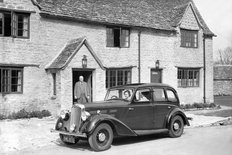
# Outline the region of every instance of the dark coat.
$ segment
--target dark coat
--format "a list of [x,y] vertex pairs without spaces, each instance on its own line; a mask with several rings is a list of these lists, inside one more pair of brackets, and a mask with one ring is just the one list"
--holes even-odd
[[83,81],[83,82],[78,81],[75,85],[74,90],[74,96],[77,97],[78,100],[81,96],[81,94],[84,94],[87,99],[87,96],[90,96],[89,89],[89,88],[86,82]]

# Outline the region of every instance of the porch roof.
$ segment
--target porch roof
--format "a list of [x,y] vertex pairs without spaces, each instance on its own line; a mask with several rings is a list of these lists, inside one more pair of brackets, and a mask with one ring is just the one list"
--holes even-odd
[[91,54],[102,69],[106,69],[105,68],[98,57],[97,56],[86,39],[87,38],[83,37],[81,38],[74,39],[70,41],[69,41],[58,55],[49,63],[45,69],[64,69],[69,63],[82,46],[85,45]]

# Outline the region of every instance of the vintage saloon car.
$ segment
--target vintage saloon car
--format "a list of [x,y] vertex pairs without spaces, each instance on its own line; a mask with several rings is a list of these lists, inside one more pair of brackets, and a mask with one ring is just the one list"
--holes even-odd
[[181,109],[177,93],[172,87],[164,84],[132,84],[128,85],[115,87],[108,89],[105,100],[101,102],[82,104],[74,104],[70,111],[62,111],[60,117],[57,121],[54,132],[58,132],[62,141],[67,144],[77,143],[79,139],[87,139],[92,149],[96,151],[102,151],[110,148],[112,142],[114,137],[127,136],[137,136],[149,134],[153,134],[159,132],[167,132],[170,137],[178,137],[182,135],[184,129],[184,125],[189,125],[188,119]]

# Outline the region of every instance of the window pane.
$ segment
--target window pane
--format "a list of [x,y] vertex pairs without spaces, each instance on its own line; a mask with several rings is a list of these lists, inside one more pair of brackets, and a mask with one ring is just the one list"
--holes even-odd
[[147,102],[151,100],[151,96],[150,91],[149,89],[144,89],[140,90],[137,90],[135,96],[135,101],[138,102]]
[[3,69],[3,77],[2,82],[3,88],[3,92],[9,92],[10,90],[10,71],[6,69]]
[[0,69],[0,94],[2,91],[2,77],[3,79],[2,74],[2,69]]
[[111,28],[107,28],[107,46],[109,47],[113,47],[114,43],[113,33],[113,29]]
[[117,85],[123,85],[123,71],[118,71],[117,74],[117,79],[118,77],[117,81]]
[[129,47],[129,30],[122,29],[121,32],[121,47]]
[[3,35],[3,13],[0,13],[0,35]]
[[155,88],[157,89],[153,89],[153,97],[154,101],[166,101],[165,94],[164,95],[164,90],[163,89],[159,89]]
[[173,91],[172,90],[168,90],[166,91],[167,95],[169,101],[176,102],[177,100],[177,99]]
[[109,79],[109,72],[110,71],[106,70],[106,88],[109,88],[109,83],[108,85]]
[[21,88],[22,80],[21,75],[22,77],[22,71],[20,70],[11,70],[11,92],[21,92]]
[[17,33],[18,29],[17,18],[17,16],[14,12],[13,14],[12,18],[13,16],[12,21],[12,34],[13,36],[17,36],[18,34],[17,35],[18,31]]
[[113,31],[114,35],[113,33],[114,37],[114,47],[120,47],[120,29],[119,28],[115,28]]
[[112,71],[110,71],[110,87],[115,86],[116,86],[116,71],[114,70]]
[[199,71],[195,71],[194,74],[194,86],[199,86]]
[[23,30],[23,37],[28,37],[28,31],[27,30]]
[[29,17],[28,17],[24,15],[17,15],[18,19],[17,31],[17,35],[20,36],[24,37],[28,37],[28,29],[29,29],[28,25]]
[[125,75],[124,80],[125,78],[125,83],[123,84],[130,84],[131,82],[131,71],[125,71]]
[[4,13],[4,25],[3,23],[4,27],[4,29],[3,27],[4,31],[3,33],[4,35],[5,36],[11,36],[12,27],[11,23],[12,21],[11,17],[11,13],[9,11],[8,13]]
[[193,82],[193,71],[189,70],[188,75],[188,86],[192,87],[193,85],[194,87]]

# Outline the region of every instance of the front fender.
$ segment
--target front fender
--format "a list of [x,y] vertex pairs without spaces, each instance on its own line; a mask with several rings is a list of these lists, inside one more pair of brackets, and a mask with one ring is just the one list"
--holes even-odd
[[180,115],[182,118],[184,122],[184,125],[190,126],[190,124],[186,116],[183,111],[179,108],[176,108],[172,110],[169,114],[167,118],[167,122],[166,127],[169,127],[170,122],[173,116],[178,115]]
[[87,123],[85,132],[86,130],[87,135],[91,134],[97,126],[101,123],[108,123],[117,134],[117,135],[122,136],[137,136],[135,132],[132,130],[126,125],[122,122],[116,118],[112,116],[105,114],[98,114],[91,116],[91,117]]

